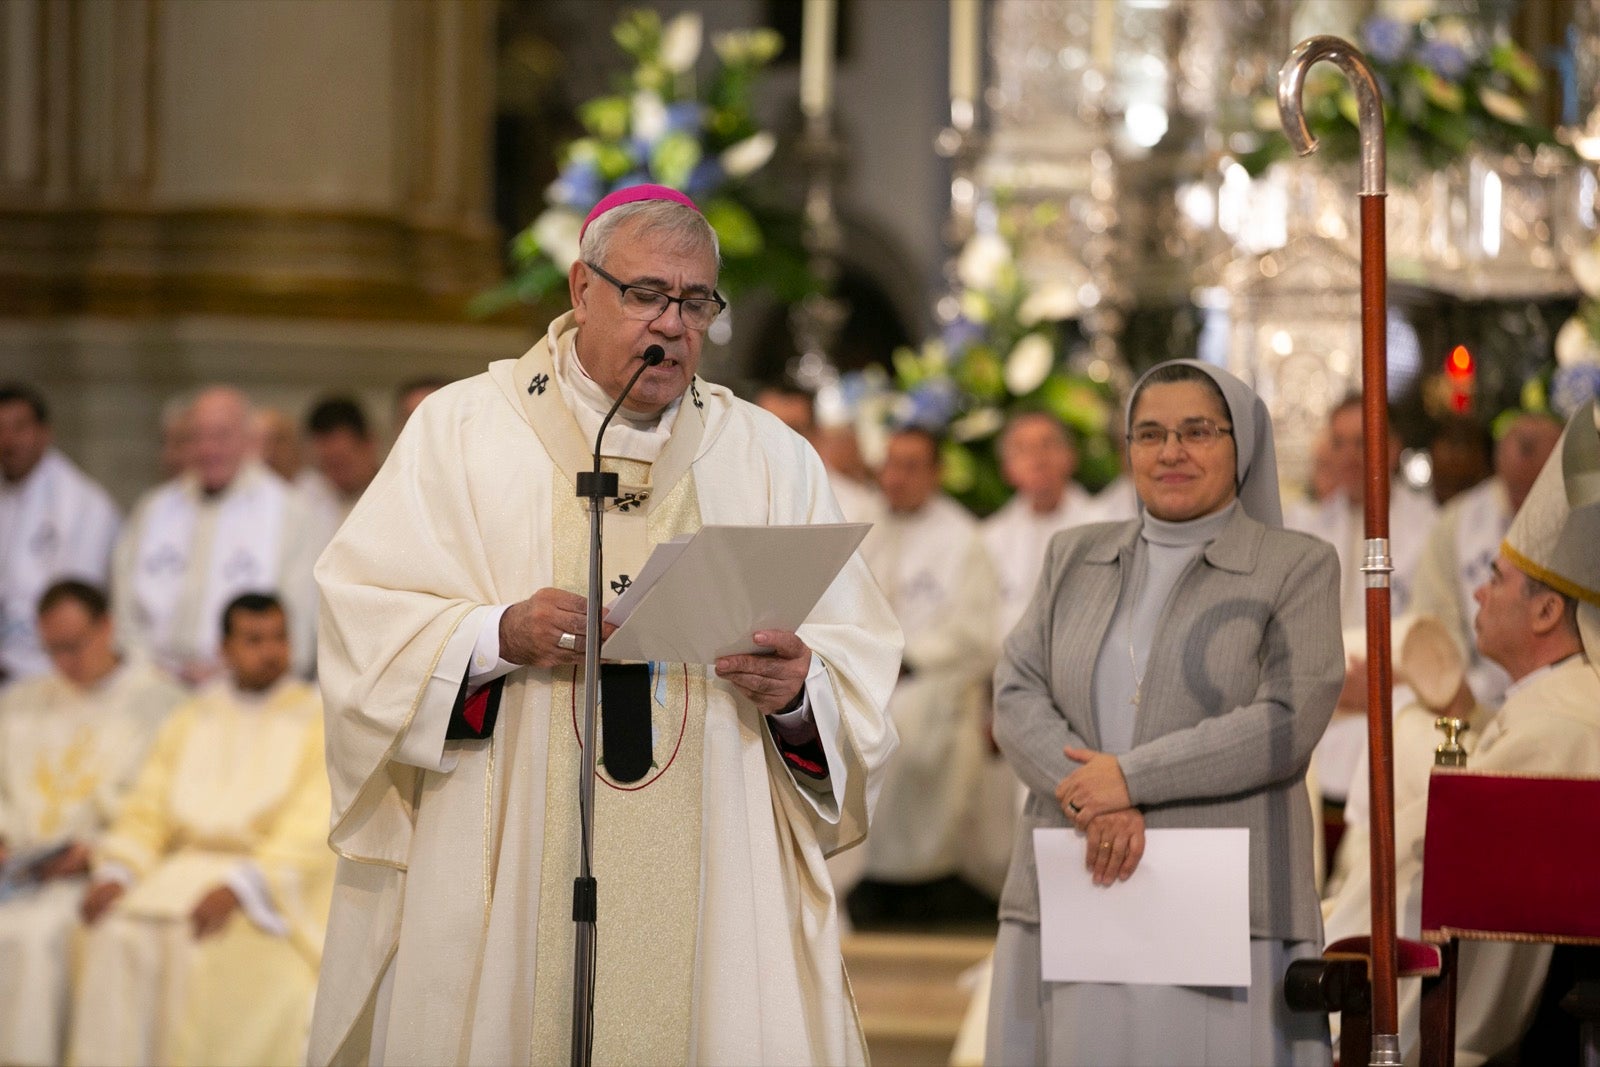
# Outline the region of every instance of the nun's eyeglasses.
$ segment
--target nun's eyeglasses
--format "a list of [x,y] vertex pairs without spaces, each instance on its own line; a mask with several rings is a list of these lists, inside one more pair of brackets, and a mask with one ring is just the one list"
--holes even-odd
[[1127,440],[1132,447],[1140,450],[1153,451],[1164,447],[1169,436],[1176,435],[1180,445],[1187,448],[1204,449],[1213,445],[1226,435],[1231,435],[1232,426],[1220,426],[1208,418],[1201,417],[1183,420],[1176,428],[1169,428],[1153,422],[1137,424],[1127,436]]

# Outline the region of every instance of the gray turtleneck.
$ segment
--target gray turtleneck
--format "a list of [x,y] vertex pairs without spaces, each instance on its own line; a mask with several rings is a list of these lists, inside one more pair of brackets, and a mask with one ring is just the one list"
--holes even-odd
[[1132,748],[1138,712],[1135,697],[1139,692],[1153,642],[1168,601],[1180,578],[1226,525],[1238,504],[1236,500],[1217,512],[1184,522],[1167,522],[1143,511],[1140,536],[1136,539],[1122,579],[1118,603],[1097,658],[1092,683],[1093,704],[1099,736],[1099,750],[1116,755]]

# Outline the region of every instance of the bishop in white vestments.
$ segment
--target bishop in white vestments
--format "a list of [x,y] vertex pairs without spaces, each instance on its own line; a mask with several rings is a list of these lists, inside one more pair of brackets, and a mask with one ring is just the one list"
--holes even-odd
[[[1468,759],[1469,770],[1496,773],[1600,777],[1600,556],[1593,551],[1600,529],[1600,432],[1593,401],[1574,416],[1517,513],[1475,598],[1474,632],[1479,653],[1504,668],[1511,680],[1502,707],[1487,721]],[[1454,1063],[1474,1067],[1512,1054],[1533,1017],[1551,955],[1550,945],[1465,940],[1460,945]],[[1419,937],[1427,799],[1425,788],[1399,789],[1415,766],[1398,768],[1395,819],[1397,913],[1401,936]],[[1343,893],[1328,916],[1328,940],[1369,932],[1370,902]],[[1411,1063],[1416,1059],[1418,993],[1413,982],[1402,986],[1402,1041]]]
[[40,595],[55,580],[72,577],[103,587],[109,574],[112,547],[120,524],[120,514],[109,494],[53,446],[48,406],[37,392],[22,385],[0,385],[0,681],[45,674],[51,665],[34,628]]
[[599,447],[621,484],[604,515],[604,581],[613,594],[626,587],[654,545],[708,524],[799,524],[840,521],[821,463],[805,442],[776,419],[695,375],[703,333],[719,312],[715,235],[683,193],[644,185],[602,200],[586,222],[568,283],[573,306],[529,353],[429,395],[410,419],[382,469],[322,557],[319,676],[327,699],[328,769],[334,789],[333,845],[341,857],[310,1053],[311,1063],[478,1064],[566,1063],[570,1057],[579,776],[595,774],[593,866],[598,888],[593,1054],[595,1063],[863,1063],[867,1053],[843,968],[826,855],[863,837],[895,735],[882,709],[898,665],[899,633],[863,562],[853,557],[798,631],[753,634],[772,654],[724,657],[716,663],[604,664],[600,753],[582,753],[578,735],[585,642],[606,636],[586,633],[587,503],[574,494],[605,414],[655,344],[666,358],[643,372]]
[[193,686],[217,676],[220,670],[218,621],[225,605],[242,592],[270,592],[283,600],[290,619],[294,670],[307,675],[312,667],[316,603],[312,567],[329,534],[329,525],[315,519],[298,493],[253,456],[249,406],[242,394],[232,388],[214,387],[201,392],[188,411],[190,470],[142,496],[116,548],[113,582],[113,608],[122,640]]
[[73,579],[52,584],[42,596],[38,627],[54,668],[50,674],[16,683],[0,693],[0,1027],[0,1062],[14,1067],[45,1067],[62,1061],[69,990],[69,949],[92,853],[165,717],[184,698],[181,688],[150,665],[117,656],[106,599],[101,591]]
[[1476,698],[1491,707],[1499,707],[1510,679],[1501,667],[1479,654],[1472,636],[1476,611],[1475,590],[1486,581],[1502,540],[1517,510],[1521,507],[1561,433],[1562,425],[1547,413],[1524,412],[1510,421],[1495,444],[1494,475],[1454,498],[1443,507],[1427,541],[1416,574],[1411,610],[1431,614],[1443,620],[1471,660],[1467,678]]
[[335,865],[325,837],[330,800],[322,764],[322,711],[314,688],[288,676],[289,650],[285,614],[276,598],[244,593],[225,608],[223,654],[229,672],[176,710],[163,727],[110,829],[95,849],[91,885],[83,900],[84,932],[70,1029],[69,1062],[86,1065],[160,1064],[174,1067],[301,1063]]

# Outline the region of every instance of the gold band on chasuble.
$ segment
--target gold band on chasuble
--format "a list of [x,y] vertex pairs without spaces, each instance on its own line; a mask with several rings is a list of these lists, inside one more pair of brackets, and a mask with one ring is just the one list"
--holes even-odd
[[[675,663],[649,665],[651,766],[640,780],[621,784],[597,768],[592,866],[598,888],[594,1061],[609,1064],[652,1064],[684,1061],[688,1055],[699,906],[703,733],[706,705],[705,667]],[[570,901],[578,866],[578,800],[583,670],[578,667],[556,672],[552,691],[532,1061],[564,1063],[569,1056],[574,929]],[[619,474],[620,496],[608,506],[603,520],[604,574],[608,600],[625,588],[654,545],[700,528],[700,514],[692,476],[680,477],[663,499],[651,500],[650,464],[606,459],[602,466]],[[558,479],[553,500],[555,585],[581,593],[587,588],[588,504],[572,495],[571,485]]]

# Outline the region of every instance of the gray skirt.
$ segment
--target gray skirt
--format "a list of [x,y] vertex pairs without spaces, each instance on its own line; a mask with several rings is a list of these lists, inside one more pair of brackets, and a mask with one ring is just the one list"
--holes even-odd
[[1326,1015],[1291,1012],[1282,998],[1282,978],[1290,961],[1319,955],[1315,943],[1252,939],[1250,988],[1163,986],[1041,982],[1039,926],[1006,920],[1001,924],[995,952],[985,1057],[988,1067],[1027,1067],[1031,1065],[1103,1067],[1187,1067],[1191,1065],[1325,1067],[1332,1063]]

